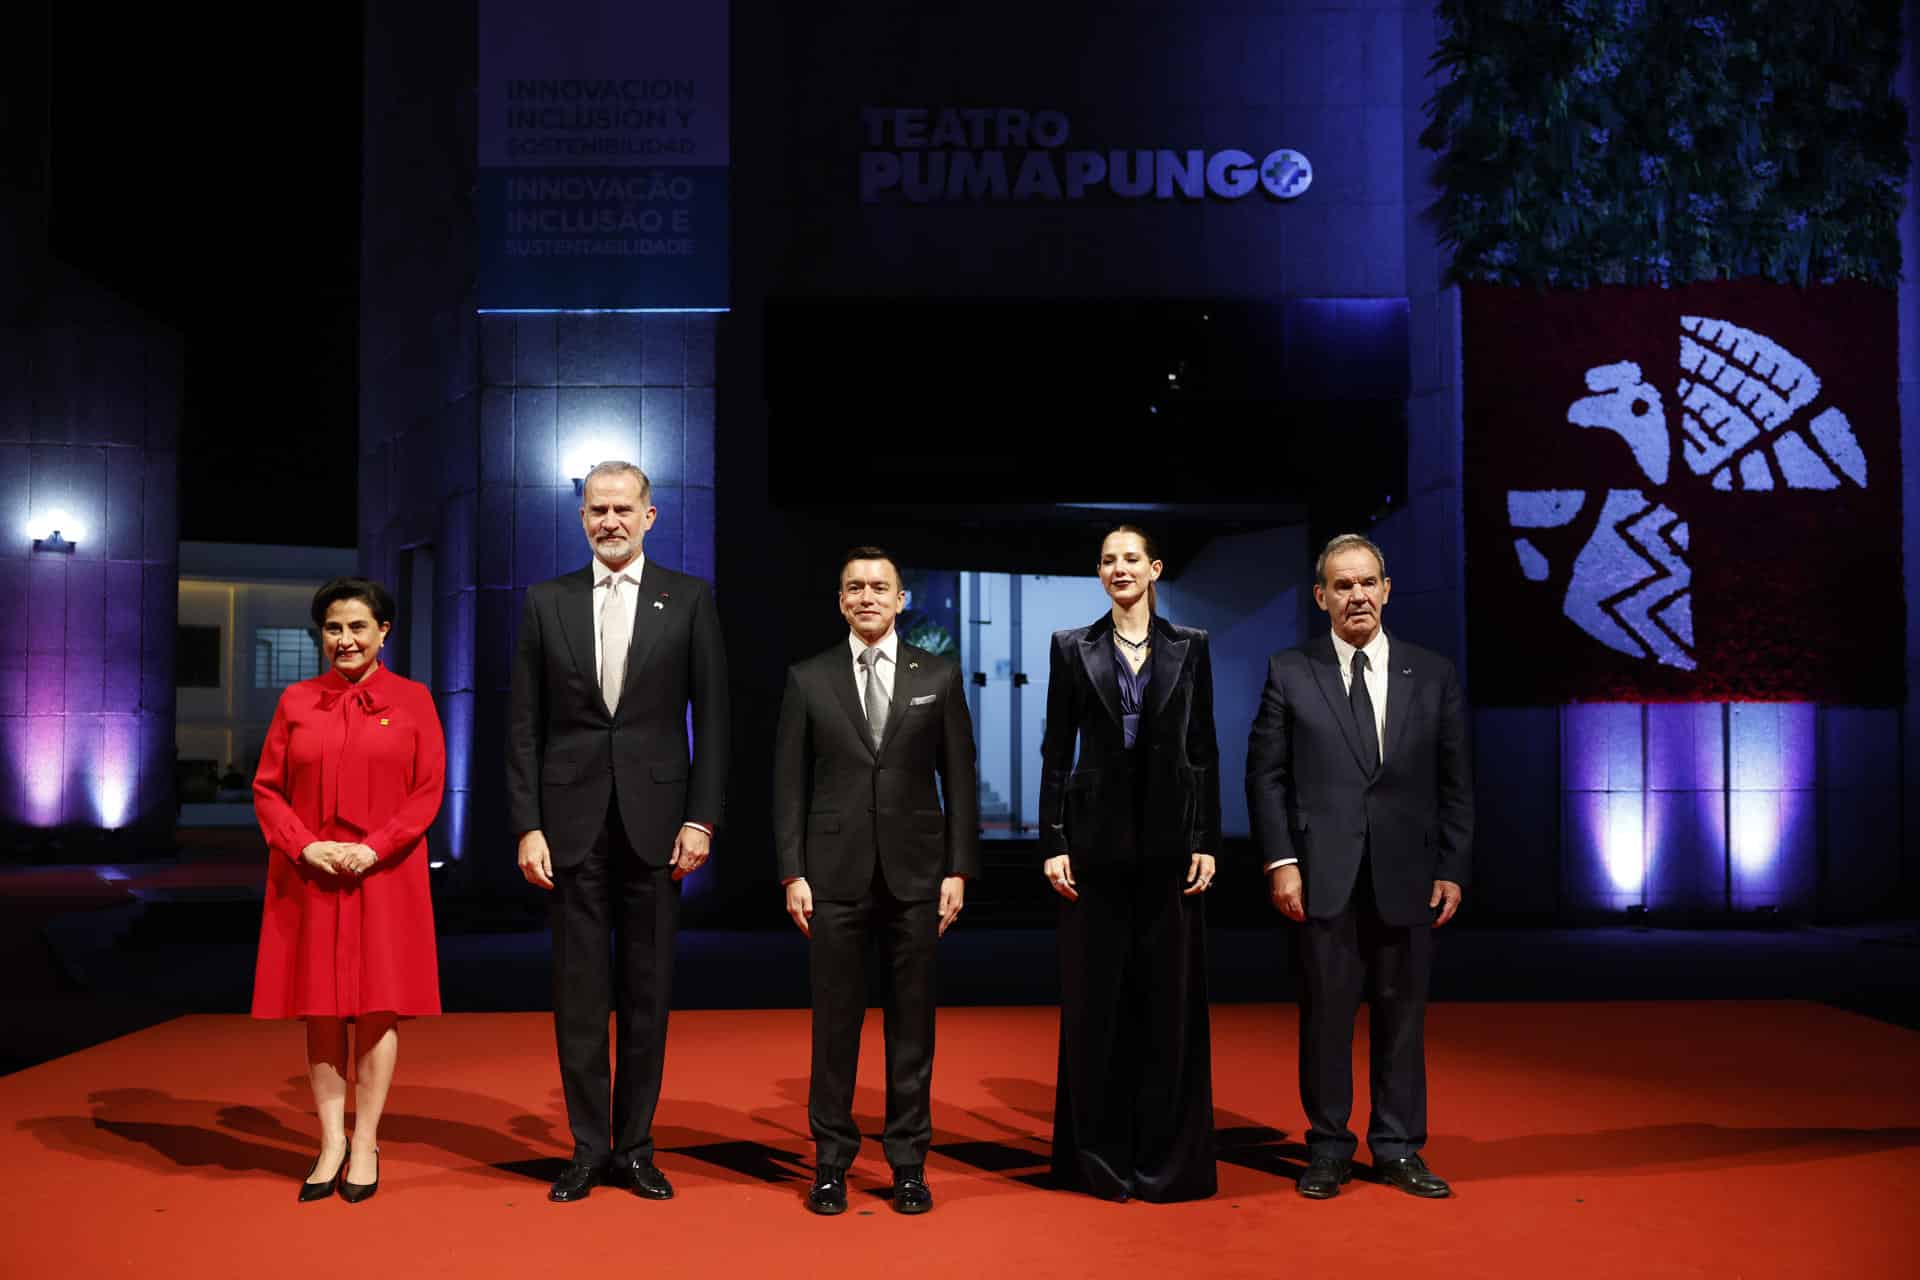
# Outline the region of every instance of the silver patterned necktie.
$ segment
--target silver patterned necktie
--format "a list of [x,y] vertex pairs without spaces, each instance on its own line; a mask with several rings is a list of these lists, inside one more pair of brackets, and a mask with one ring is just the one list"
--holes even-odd
[[602,581],[608,596],[601,606],[599,631],[600,647],[600,686],[608,713],[616,713],[621,693],[628,648],[631,640],[631,621],[620,604],[620,584],[627,580],[624,574],[615,574]]
[[865,671],[864,710],[869,726],[873,744],[876,750],[881,746],[888,715],[888,697],[878,678],[878,662],[882,654],[877,646],[869,646],[860,654],[859,661]]

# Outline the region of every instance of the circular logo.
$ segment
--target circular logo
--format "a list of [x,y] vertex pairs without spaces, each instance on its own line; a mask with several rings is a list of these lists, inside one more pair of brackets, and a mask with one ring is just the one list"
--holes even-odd
[[1313,174],[1311,163],[1303,153],[1288,149],[1279,149],[1267,155],[1260,165],[1260,179],[1264,187],[1274,196],[1281,199],[1292,199],[1304,194],[1311,185]]

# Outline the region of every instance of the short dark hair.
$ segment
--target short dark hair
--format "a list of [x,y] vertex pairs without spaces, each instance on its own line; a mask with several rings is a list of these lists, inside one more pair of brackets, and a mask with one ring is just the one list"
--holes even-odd
[[870,546],[855,546],[844,553],[837,570],[836,583],[836,592],[843,588],[846,568],[854,562],[864,560],[885,561],[893,568],[897,586],[904,588],[903,576],[898,563],[892,555],[882,547]]
[[323,627],[329,607],[340,601],[357,600],[367,605],[377,624],[388,625],[394,620],[395,602],[390,593],[377,582],[359,577],[336,577],[323,584],[313,597],[310,613],[315,628]]

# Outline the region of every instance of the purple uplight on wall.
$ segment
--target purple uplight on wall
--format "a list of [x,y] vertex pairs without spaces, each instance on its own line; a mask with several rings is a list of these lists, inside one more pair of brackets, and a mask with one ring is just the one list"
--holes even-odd
[[1643,708],[1633,704],[1574,704],[1563,709],[1563,785],[1566,814],[1565,882],[1570,899],[1580,907],[1616,910],[1643,904],[1649,861],[1654,852],[1647,838]]
[[1816,716],[1812,704],[1572,704],[1563,710],[1566,888],[1569,906],[1587,909],[1642,905],[1655,909],[1745,909],[1810,905],[1816,875],[1812,826]]
[[108,840],[166,850],[173,821],[173,673],[178,597],[177,446],[182,364],[179,340],[91,281],[48,259],[36,277],[42,286],[4,342],[21,367],[38,371],[0,450],[0,574],[14,625],[9,658],[0,662],[0,834],[6,852],[75,859],[90,856]]
[[1782,793],[1773,791],[1735,792],[1730,798],[1732,821],[1730,853],[1736,874],[1747,881],[1767,879],[1772,871],[1779,851],[1779,841],[1782,825]]
[[1732,904],[1736,909],[1766,906],[1783,908],[1810,904],[1817,876],[1810,798],[1815,779],[1816,712],[1812,703],[1756,703],[1730,705],[1728,721],[1730,791],[1729,878]]
[[88,792],[92,803],[94,820],[104,829],[115,830],[126,824],[131,812],[138,761],[138,739],[137,724],[132,717],[109,716],[102,719],[101,748],[97,758],[86,763]]
[[17,722],[23,730],[9,744],[10,764],[16,775],[18,796],[25,809],[21,816],[28,825],[39,828],[54,827],[60,822],[64,772],[64,719],[52,716],[31,716]]
[[1608,792],[1603,853],[1608,880],[1619,894],[1641,896],[1646,880],[1651,842],[1646,831],[1644,792]]

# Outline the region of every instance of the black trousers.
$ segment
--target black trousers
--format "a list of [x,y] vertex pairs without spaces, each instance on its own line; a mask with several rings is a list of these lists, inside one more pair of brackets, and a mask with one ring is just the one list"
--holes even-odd
[[935,964],[939,917],[937,900],[904,901],[893,897],[877,867],[868,895],[857,901],[816,901],[810,928],[812,1044],[808,1114],[819,1164],[851,1165],[862,1141],[852,1110],[862,1026],[868,1006],[867,962],[870,946],[878,944],[883,976],[882,1002],[885,1044],[885,1118],[881,1144],[889,1164],[896,1167],[924,1164],[932,1133],[930,1098],[935,1039]]
[[1106,1198],[1175,1201],[1210,1196],[1216,1188],[1203,895],[1182,897],[1188,861],[1165,858],[1075,870],[1079,899],[1060,906],[1058,938],[1062,986],[1061,1030],[1051,1163],[1057,1182]]
[[[556,1038],[563,1091],[576,1160],[600,1165],[613,1155],[653,1159],[652,1123],[661,1089],[680,889],[669,868],[643,865],[627,839],[614,803],[583,863],[555,870],[551,912]],[[615,1068],[609,1072],[609,1013],[615,1020]]]
[[1424,1052],[1424,1017],[1431,973],[1433,930],[1427,922],[1409,928],[1388,925],[1380,919],[1374,895],[1370,859],[1364,859],[1346,910],[1328,919],[1308,918],[1298,930],[1302,983],[1299,1048],[1299,1078],[1304,1109],[1309,1122],[1307,1144],[1310,1158],[1352,1158],[1359,1144],[1348,1124],[1352,1109],[1354,1023],[1364,989],[1369,1003],[1370,1103],[1367,1144],[1376,1161],[1415,1155],[1427,1141],[1427,1098]]

